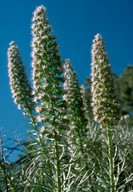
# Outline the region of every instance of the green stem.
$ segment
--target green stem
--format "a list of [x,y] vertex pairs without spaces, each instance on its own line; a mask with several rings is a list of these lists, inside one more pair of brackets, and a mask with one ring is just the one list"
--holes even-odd
[[54,131],[55,137],[55,145],[56,153],[57,167],[57,176],[58,188],[58,192],[61,192],[61,172],[60,167],[61,167],[60,163],[60,159],[59,156],[60,158],[59,154],[58,141],[58,136],[56,131]]
[[[82,129],[79,129],[82,131],[78,131],[78,135],[79,139],[81,152],[83,156],[85,164],[86,171],[90,170],[90,166],[89,168],[88,163],[86,156],[85,158],[85,151],[83,145],[83,138],[82,140],[84,133]],[[91,192],[95,192],[94,191],[92,184],[91,177],[89,177],[89,183],[91,187],[90,190],[91,188]],[[80,162],[82,165],[82,160]]]
[[110,186],[110,192],[114,192],[114,186],[115,188],[114,181],[114,170],[113,155],[113,145],[111,131],[109,125],[107,128],[107,132],[108,136],[107,134],[108,140],[108,149],[109,163],[109,172]]
[[31,123],[33,127],[36,132],[40,142],[41,146],[44,147],[44,144],[41,137],[39,133],[38,127],[37,127],[35,118],[32,111],[33,110],[27,102],[26,100],[25,102],[27,106],[27,109],[28,115],[31,120]]

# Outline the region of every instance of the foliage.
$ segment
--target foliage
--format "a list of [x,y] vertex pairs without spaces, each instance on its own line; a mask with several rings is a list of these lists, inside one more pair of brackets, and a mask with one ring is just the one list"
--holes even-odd
[[125,113],[133,112],[133,65],[128,65],[123,73],[119,76],[117,82],[118,82],[119,94],[120,92],[119,97],[121,102],[122,108],[122,112]]
[[[33,37],[32,44],[32,88],[28,80],[27,75],[18,48],[12,41],[8,50],[8,68],[11,90],[14,101],[18,106],[18,108],[22,109],[29,123],[28,141],[18,143],[16,147],[5,146],[1,135],[0,146],[0,192],[58,192],[103,192],[125,192],[133,190],[133,168],[132,164],[133,160],[132,150],[133,142],[132,134],[133,130],[132,124],[127,121],[128,117],[119,119],[119,108],[115,90],[114,80],[114,76],[111,69],[103,41],[98,33],[93,40],[92,53],[92,61],[91,66],[92,70],[91,77],[91,84],[88,88],[89,96],[84,86],[80,87],[77,76],[69,59],[65,59],[64,66],[58,49],[58,44],[46,16],[46,9],[42,6],[38,6],[33,14],[32,25],[32,33]],[[11,163],[6,155],[5,149],[10,153],[20,147],[24,150],[15,162]],[[92,106],[90,105],[90,93],[91,95]]]

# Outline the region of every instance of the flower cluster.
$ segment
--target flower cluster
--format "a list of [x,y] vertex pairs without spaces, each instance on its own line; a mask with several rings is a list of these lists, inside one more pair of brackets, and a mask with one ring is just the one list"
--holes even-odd
[[23,63],[21,59],[21,57],[18,48],[14,43],[15,42],[11,42],[8,51],[8,72],[10,81],[10,85],[12,94],[14,101],[18,106],[19,109],[25,109],[23,110],[31,109],[33,105],[32,98],[31,88],[29,83],[27,77]]
[[69,135],[70,139],[73,144],[77,144],[75,143],[76,141],[78,145],[79,138],[78,140],[79,136],[81,139],[83,136],[84,129],[85,125],[85,119],[83,111],[83,105],[81,96],[79,83],[76,74],[73,69],[73,68],[69,59],[66,59],[64,65],[64,86],[63,84],[64,94],[63,99],[65,100],[67,107],[67,116],[69,120],[69,129],[70,127]]
[[62,69],[62,63],[60,55],[58,49],[58,44],[55,39],[56,39],[54,35],[52,33],[52,27],[48,24],[48,20],[46,17],[46,9],[42,6],[38,6],[40,7],[37,7],[33,14],[32,27],[32,33],[33,37],[32,46],[32,63],[33,71],[32,75],[34,90],[34,101],[36,101],[36,106],[35,110],[37,114],[37,118],[41,123],[45,121],[45,125],[52,125],[54,126],[57,121],[56,120],[61,120],[64,112],[62,111],[65,111],[63,106],[62,93],[62,89],[61,85],[63,80],[62,75],[63,70]]
[[118,103],[116,97],[114,82],[114,75],[111,70],[111,65],[109,64],[109,60],[107,56],[107,53],[105,49],[104,43],[100,35],[98,33],[93,40],[92,53],[92,64],[91,62],[92,70],[91,78],[92,84],[91,90],[92,94],[92,104],[94,116],[95,120],[100,123],[101,127],[116,125],[118,121],[119,117],[119,108]]

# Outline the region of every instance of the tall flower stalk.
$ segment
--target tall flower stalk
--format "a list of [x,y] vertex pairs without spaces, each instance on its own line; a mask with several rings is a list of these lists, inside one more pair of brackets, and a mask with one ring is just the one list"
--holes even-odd
[[66,59],[64,65],[64,84],[63,86],[64,90],[64,94],[63,98],[66,103],[67,107],[67,114],[66,114],[69,121],[69,129],[68,133],[69,137],[69,143],[72,149],[72,151],[78,148],[78,145],[83,156],[84,153],[83,140],[85,132],[86,120],[84,116],[83,109],[83,105],[81,95],[80,88],[77,76],[75,72],[69,59]]
[[34,91],[34,101],[36,102],[36,106],[35,110],[38,115],[37,120],[42,123],[45,122],[45,128],[48,126],[58,124],[61,126],[62,114],[64,110],[63,102],[61,97],[62,93],[62,89],[61,84],[63,80],[62,77],[62,63],[60,55],[58,49],[58,44],[55,40],[55,36],[52,33],[52,27],[48,24],[48,20],[46,17],[46,11],[44,7],[40,6],[35,10],[33,18],[32,31],[33,36],[32,47],[33,47],[32,54],[32,60],[33,74],[32,72]]
[[49,150],[51,150],[51,156],[53,153],[55,162],[54,164],[56,172],[55,179],[57,184],[58,192],[61,192],[61,185],[62,179],[61,174],[61,163],[62,145],[64,149],[65,135],[64,118],[63,116],[65,112],[64,103],[62,99],[62,85],[63,81],[62,74],[63,71],[61,58],[58,49],[58,43],[56,42],[56,38],[52,33],[52,28],[49,24],[46,15],[46,10],[44,6],[40,6],[36,8],[33,14],[32,27],[32,33],[33,37],[32,44],[32,63],[33,71],[32,75],[34,90],[34,100],[36,103],[35,111],[36,113],[36,119],[40,125],[40,129],[44,129],[45,140],[49,142],[50,140],[50,146]]
[[119,119],[119,108],[118,103],[116,97],[114,82],[114,75],[111,70],[111,65],[110,67],[108,56],[107,58],[107,53],[105,49],[104,43],[100,35],[98,33],[93,40],[92,51],[92,64],[91,62],[92,70],[91,78],[92,84],[91,90],[92,96],[92,101],[93,111],[94,117],[96,122],[98,122],[105,133],[109,142],[107,142],[108,146],[109,170],[110,192],[114,192],[115,186],[114,177],[115,179],[114,172],[114,167],[113,154],[114,156],[113,144],[112,131],[114,127],[117,123]]
[[19,109],[23,109],[25,114],[28,114],[28,111],[32,111],[33,105],[32,98],[32,94],[31,87],[28,81],[28,80],[24,66],[23,62],[20,55],[18,48],[13,41],[12,43],[11,41],[8,51],[8,71],[10,83],[11,93],[12,91],[12,96],[14,100],[14,101],[18,106]]

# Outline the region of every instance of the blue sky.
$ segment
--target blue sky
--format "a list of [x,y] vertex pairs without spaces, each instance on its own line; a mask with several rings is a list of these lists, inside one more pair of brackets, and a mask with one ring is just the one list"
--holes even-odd
[[23,117],[21,112],[13,102],[10,91],[7,69],[7,51],[10,41],[14,40],[18,46],[30,79],[31,79],[31,49],[30,44],[32,39],[31,30],[31,24],[32,14],[36,7],[36,6],[43,5],[47,7],[47,14],[50,23],[53,27],[54,33],[57,37],[57,41],[59,42],[62,59],[70,58],[81,83],[83,83],[86,76],[89,76],[90,70],[91,54],[90,56],[92,41],[95,34],[100,33],[102,36],[109,54],[110,61],[114,73],[118,74],[122,73],[127,64],[133,64],[133,0],[26,0],[21,1],[15,0],[1,0],[0,3],[0,107],[0,125],[3,129],[3,133],[8,137],[14,138],[17,134],[21,139],[28,128],[28,125]]

